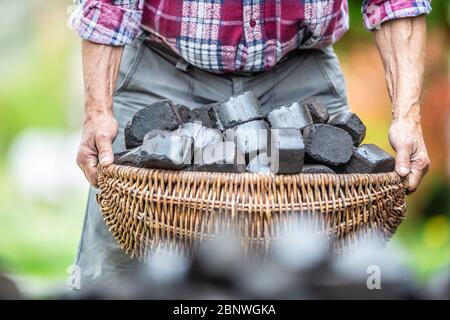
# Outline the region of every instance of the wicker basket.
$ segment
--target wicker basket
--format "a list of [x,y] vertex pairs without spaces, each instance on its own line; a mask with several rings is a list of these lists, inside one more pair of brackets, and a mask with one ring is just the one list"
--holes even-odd
[[279,175],[246,173],[240,174],[157,170],[114,165],[105,167],[99,166],[98,171],[100,191],[97,198],[106,224],[124,251],[133,258],[144,258],[151,249],[163,243],[168,244],[176,250],[190,250],[204,240],[213,238],[218,232],[231,229],[235,231],[246,248],[266,246],[271,241],[280,237],[285,227],[300,221],[313,221],[332,242],[338,251],[355,241],[357,237],[380,235],[385,242],[392,236],[405,216],[405,183],[396,173],[370,174],[309,174]]

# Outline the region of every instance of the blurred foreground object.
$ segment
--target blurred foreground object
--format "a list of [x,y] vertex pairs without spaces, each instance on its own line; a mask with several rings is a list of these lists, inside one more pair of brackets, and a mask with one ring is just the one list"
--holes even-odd
[[450,265],[448,267],[435,275],[434,275],[428,285],[428,290],[430,293],[432,299],[445,300],[450,300]]
[[18,287],[16,285],[11,279],[7,278],[4,274],[0,273],[0,300],[13,300],[22,299],[23,297],[19,291]]
[[140,271],[118,281],[110,286],[106,284],[103,290],[83,292],[80,298],[109,299],[283,299],[415,299],[444,298],[449,286],[448,275],[438,277],[436,284],[431,282],[428,288],[422,288],[414,280],[413,275],[405,265],[403,249],[397,248],[382,249],[377,243],[361,242],[338,258],[331,252],[329,242],[317,232],[316,228],[311,225],[307,228],[293,228],[286,233],[284,238],[273,242],[264,250],[267,254],[261,256],[261,251],[245,252],[240,244],[229,235],[223,234],[199,247],[191,257],[171,253],[162,246],[151,253],[147,263],[142,265]]

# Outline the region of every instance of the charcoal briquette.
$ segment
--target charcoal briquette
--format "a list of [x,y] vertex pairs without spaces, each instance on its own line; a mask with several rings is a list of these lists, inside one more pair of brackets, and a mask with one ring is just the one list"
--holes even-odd
[[223,129],[220,122],[217,117],[217,115],[212,105],[205,105],[197,108],[191,109],[185,106],[181,105],[176,105],[175,108],[180,116],[182,123],[198,123],[205,127],[214,129],[218,129],[222,130]]
[[345,169],[347,173],[381,173],[390,172],[394,170],[395,164],[395,159],[390,155],[386,152],[377,146],[373,144],[366,144],[354,149],[353,156],[352,156]]
[[271,111],[267,117],[272,129],[273,128],[291,128],[302,129],[307,126],[312,124],[313,122],[311,115],[307,108],[299,103],[295,102],[290,105],[280,107]]
[[303,106],[307,108],[308,109],[314,123],[319,124],[324,124],[328,122],[330,117],[328,110],[328,109],[323,103],[319,102],[316,98],[312,97],[310,97],[302,101]]
[[329,174],[333,174],[335,173],[331,168],[324,165],[316,164],[305,164],[302,169],[302,173],[311,174],[325,173]]
[[215,103],[208,106],[213,108],[217,117],[220,122],[223,129],[227,129],[250,121],[262,119],[261,106],[259,101],[252,91],[248,91],[240,95],[232,96],[228,101]]
[[136,112],[130,122],[125,126],[125,140],[126,148],[129,149],[134,148],[142,144],[143,139],[146,133],[152,130],[173,130],[181,124],[181,118],[170,101],[159,101],[148,106]]
[[349,133],[353,140],[355,146],[359,146],[365,137],[366,133],[366,128],[361,120],[355,113],[351,112],[344,112],[337,115],[329,120],[328,124],[342,129]]
[[347,163],[351,158],[353,151],[353,141],[350,135],[345,131],[339,128],[326,124],[315,124],[309,126],[304,129],[303,134],[305,146],[305,150],[311,159],[312,157],[317,163],[335,166]]
[[186,135],[190,137],[194,140],[194,152],[205,147],[210,144],[223,141],[223,136],[221,131],[217,129],[213,129],[203,126],[196,122],[189,122],[181,125],[177,130],[178,133]]
[[118,164],[136,166],[134,167],[153,168],[175,170],[179,170],[191,164],[192,159],[193,139],[190,137],[179,133],[159,130],[152,130],[145,135],[142,145],[133,149],[118,159]]
[[222,142],[217,142],[206,145],[201,151],[194,156],[194,164],[187,169],[190,171],[224,172],[232,172],[239,173],[244,172],[246,167],[244,155],[239,152],[236,145],[233,141],[220,141]]
[[239,151],[246,155],[246,158],[250,161],[259,153],[267,152],[268,138],[268,132],[269,128],[267,124],[264,120],[254,120],[256,121],[247,122],[228,129],[225,132],[225,140],[235,142]]
[[246,171],[254,173],[268,173],[272,172],[271,169],[270,164],[270,160],[266,152],[259,154],[252,159],[248,164],[246,168]]
[[270,159],[272,172],[282,174],[292,174],[301,172],[303,166],[305,153],[305,147],[302,135],[300,130],[296,128],[283,128],[279,129],[270,129]]

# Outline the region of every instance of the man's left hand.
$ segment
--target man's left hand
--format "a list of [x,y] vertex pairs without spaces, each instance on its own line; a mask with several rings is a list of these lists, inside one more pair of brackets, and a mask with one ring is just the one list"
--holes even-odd
[[413,120],[407,119],[405,120],[394,120],[389,131],[389,138],[391,145],[396,152],[397,153],[396,158],[395,170],[400,176],[404,177],[408,176],[408,193],[414,192],[417,188],[425,174],[427,173],[430,163],[421,128],[420,122]]

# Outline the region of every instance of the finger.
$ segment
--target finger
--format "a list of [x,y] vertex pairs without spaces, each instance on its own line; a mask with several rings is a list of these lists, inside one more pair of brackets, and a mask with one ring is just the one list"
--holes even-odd
[[97,174],[97,164],[98,162],[96,158],[92,158],[92,160],[90,160],[84,164],[83,169],[84,174],[91,185],[95,187],[98,187]]
[[87,178],[90,184],[95,187],[98,188],[97,171],[97,166],[95,165],[87,167],[86,167],[85,171],[85,175]]
[[99,162],[103,165],[109,165],[113,163],[113,156],[112,143],[110,139],[105,136],[99,135],[96,140],[96,145],[98,152]]
[[408,194],[410,194],[416,191],[421,181],[424,174],[423,172],[415,168],[413,168],[412,167],[411,172],[408,178],[408,191],[407,189]]
[[413,193],[417,189],[423,178],[427,172],[429,167],[429,161],[427,157],[424,157],[421,159],[413,162],[411,166],[411,172],[408,181],[408,194]]
[[397,153],[395,161],[395,170],[400,176],[405,177],[410,173],[410,169],[411,165],[410,163],[411,151],[409,147],[404,146],[397,151]]
[[98,160],[96,154],[88,150],[81,148],[77,156],[77,163],[82,170],[87,179],[91,185],[96,186],[97,186],[97,166]]

